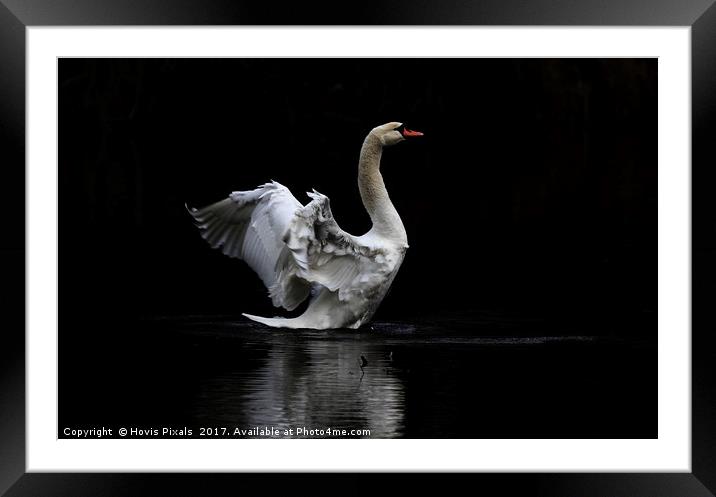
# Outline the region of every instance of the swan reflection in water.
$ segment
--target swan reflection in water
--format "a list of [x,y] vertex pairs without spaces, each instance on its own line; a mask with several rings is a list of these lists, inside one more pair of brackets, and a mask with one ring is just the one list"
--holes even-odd
[[[371,438],[388,438],[400,436],[404,428],[404,388],[391,361],[391,351],[384,342],[367,340],[356,333],[290,332],[274,332],[255,333],[245,344],[260,349],[266,354],[243,363],[240,370],[225,371],[220,374],[204,379],[199,386],[195,416],[202,424],[235,427],[242,429],[273,427],[280,430],[294,428],[324,429],[369,429]],[[369,362],[361,368],[361,356]]]

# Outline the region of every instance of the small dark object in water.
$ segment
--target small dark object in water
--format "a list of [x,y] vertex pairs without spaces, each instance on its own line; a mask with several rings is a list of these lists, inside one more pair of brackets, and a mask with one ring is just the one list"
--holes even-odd
[[367,365],[368,363],[367,359],[366,359],[362,354],[360,358],[361,360],[361,369]]

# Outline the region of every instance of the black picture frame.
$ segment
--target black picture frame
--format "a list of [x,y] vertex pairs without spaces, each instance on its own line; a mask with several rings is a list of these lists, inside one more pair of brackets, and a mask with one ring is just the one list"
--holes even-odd
[[[9,496],[40,495],[220,495],[258,489],[266,495],[290,487],[294,493],[304,489],[313,495],[340,491],[354,494],[383,489],[387,483],[429,491],[444,491],[446,484],[469,485],[476,493],[499,490],[499,494],[566,496],[707,496],[716,494],[716,353],[713,348],[716,321],[708,308],[716,293],[716,213],[710,190],[714,178],[716,118],[716,13],[712,0],[684,0],[668,2],[641,0],[582,0],[570,2],[502,0],[486,0],[471,3],[458,0],[428,0],[421,2],[398,0],[344,4],[254,2],[223,0],[147,0],[143,2],[96,0],[0,0],[0,149],[3,179],[0,186],[6,212],[0,242],[0,274],[6,287],[2,301],[5,319],[0,350],[0,493]],[[25,223],[24,219],[25,129],[25,28],[29,26],[112,25],[292,25],[595,25],[692,26],[692,319],[692,473],[530,474],[391,475],[346,474],[318,475],[305,474],[265,475],[231,474],[42,474],[25,472]]]

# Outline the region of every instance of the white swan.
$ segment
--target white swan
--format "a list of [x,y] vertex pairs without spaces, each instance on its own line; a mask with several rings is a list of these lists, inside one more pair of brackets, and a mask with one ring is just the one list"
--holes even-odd
[[294,318],[268,318],[244,314],[248,318],[272,327],[325,329],[334,328],[358,328],[370,319],[387,292],[403,260],[408,246],[406,232],[401,219],[391,201],[379,170],[383,147],[394,145],[410,137],[423,136],[421,132],[411,131],[396,121],[375,128],[367,135],[361,149],[358,171],[358,182],[362,201],[372,220],[372,229],[358,238],[343,231],[334,220],[327,197],[315,191],[307,194],[312,200],[304,206],[283,186],[276,182],[268,183],[254,190],[233,192],[228,198],[200,209],[189,209],[203,237],[214,248],[220,248],[225,255],[244,260],[260,277],[268,290],[274,306],[292,310],[311,295],[309,305],[303,314]]

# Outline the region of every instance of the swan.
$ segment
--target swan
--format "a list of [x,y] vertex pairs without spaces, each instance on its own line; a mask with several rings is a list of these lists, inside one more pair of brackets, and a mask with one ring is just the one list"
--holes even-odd
[[255,271],[265,285],[274,306],[292,311],[310,296],[306,311],[294,318],[275,317],[269,318],[243,313],[245,317],[271,327],[323,329],[342,328],[356,329],[369,321],[386,294],[400,267],[408,247],[407,234],[399,214],[390,199],[380,172],[382,149],[424,134],[408,129],[400,122],[391,122],[372,129],[365,138],[360,153],[358,169],[358,182],[361,199],[372,221],[372,228],[363,236],[354,236],[342,230],[333,218],[328,197],[315,191],[307,193],[311,201],[303,206],[284,185],[272,181],[250,191],[234,191],[225,199],[202,208],[188,209],[203,238],[214,248],[231,257],[243,260]]

